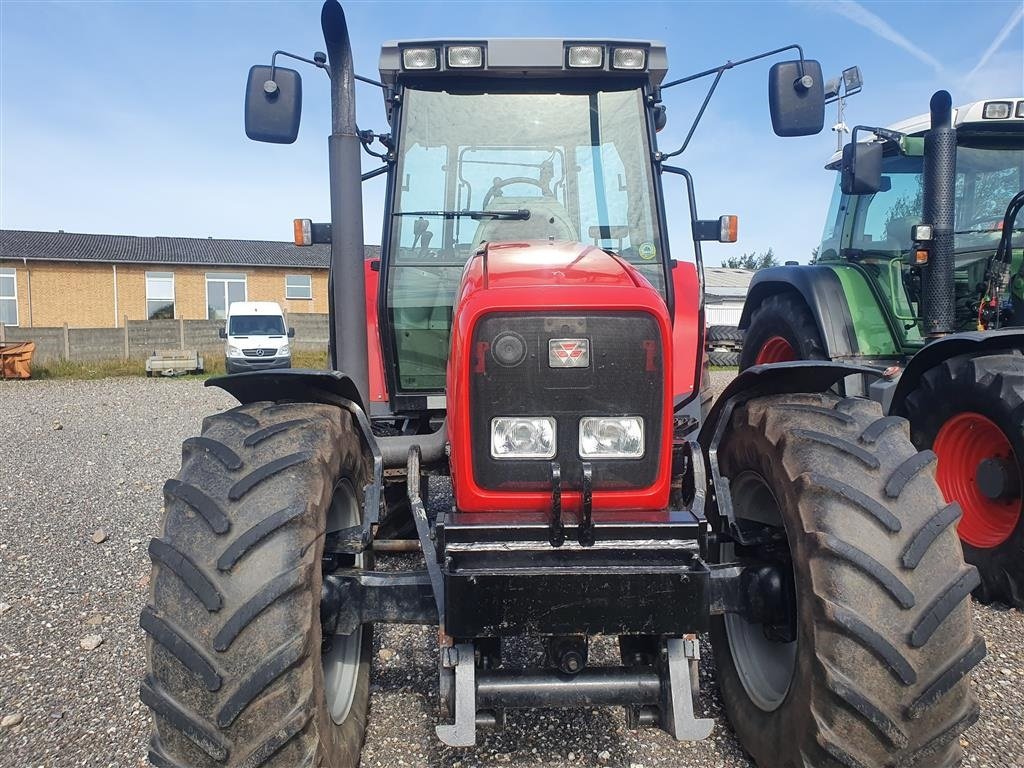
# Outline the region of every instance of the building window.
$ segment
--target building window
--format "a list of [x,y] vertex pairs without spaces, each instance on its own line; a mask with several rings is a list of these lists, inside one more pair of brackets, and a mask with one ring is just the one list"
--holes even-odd
[[19,324],[18,315],[16,269],[0,269],[0,324],[15,326]]
[[206,273],[207,308],[207,319],[220,320],[227,318],[227,311],[231,303],[245,301],[247,300],[247,290],[246,275],[242,273]]
[[151,320],[156,319],[174,319],[175,311],[174,276],[172,272],[146,272],[146,286],[147,318]]
[[311,275],[286,275],[285,282],[285,299],[312,299]]

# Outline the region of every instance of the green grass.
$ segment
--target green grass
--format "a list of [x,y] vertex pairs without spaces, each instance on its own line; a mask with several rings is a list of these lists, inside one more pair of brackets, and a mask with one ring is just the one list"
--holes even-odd
[[145,376],[145,365],[143,360],[111,360],[80,362],[63,360],[55,361],[44,364],[33,364],[31,368],[32,379],[80,379],[87,380],[128,376]]
[[[41,364],[32,364],[32,379],[52,379],[91,380],[115,377],[126,377],[145,376],[145,361],[116,359],[84,362],[62,360]],[[325,369],[329,366],[326,352],[303,352],[294,352],[292,363],[294,368]],[[205,373],[188,375],[183,378],[200,379],[225,374],[225,361],[222,354],[203,354]],[[163,378],[159,373],[154,377]]]

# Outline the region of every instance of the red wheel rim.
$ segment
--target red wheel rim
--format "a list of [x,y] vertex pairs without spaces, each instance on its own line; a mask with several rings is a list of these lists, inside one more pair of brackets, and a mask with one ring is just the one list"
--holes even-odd
[[963,412],[952,417],[943,424],[936,437],[933,448],[938,458],[936,478],[946,500],[958,502],[964,513],[958,525],[958,532],[962,540],[975,547],[985,549],[995,547],[1006,541],[1016,528],[1022,511],[1020,494],[1008,499],[991,499],[983,494],[976,481],[976,474],[979,463],[986,459],[1003,459],[1019,467],[1009,440],[999,427],[988,418],[975,412]]
[[797,356],[795,351],[791,344],[784,338],[780,336],[773,336],[764,343],[758,353],[755,364],[759,365],[762,364],[784,362],[796,360]]

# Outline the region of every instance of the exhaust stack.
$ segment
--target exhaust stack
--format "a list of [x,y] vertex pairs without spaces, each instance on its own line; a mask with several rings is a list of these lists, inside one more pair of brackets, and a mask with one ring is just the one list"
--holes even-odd
[[329,347],[332,367],[347,374],[356,385],[365,404],[369,403],[364,266],[363,215],[361,191],[361,146],[357,131],[355,107],[355,81],[350,40],[343,9],[337,0],[324,0],[321,17],[331,80],[332,131],[329,139],[329,165],[332,232],[329,300],[331,321]]
[[926,338],[937,338],[953,332],[955,328],[954,247],[954,210],[956,167],[956,130],[952,127],[951,96],[947,91],[937,91],[930,100],[931,128],[925,135],[925,150],[923,174],[923,221],[932,226],[933,239],[923,281],[923,323]]

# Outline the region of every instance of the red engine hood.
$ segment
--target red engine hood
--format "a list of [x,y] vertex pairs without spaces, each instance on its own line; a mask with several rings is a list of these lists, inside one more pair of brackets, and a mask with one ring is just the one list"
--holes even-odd
[[485,289],[524,288],[595,286],[615,288],[635,288],[648,286],[646,281],[627,263],[599,248],[574,242],[560,241],[526,241],[522,242],[487,244],[482,257],[473,260],[467,270],[467,279],[477,278]]
[[[542,314],[563,312],[638,311],[654,315],[661,330],[666,371],[672,372],[672,324],[662,295],[628,263],[596,247],[570,242],[527,241],[487,245],[468,261],[455,304],[447,376],[448,423],[452,480],[458,509],[469,512],[504,511],[542,511],[550,508],[550,494],[534,492],[509,493],[485,490],[477,486],[472,477],[469,384],[473,354],[470,347],[477,321],[487,313],[525,311]],[[630,491],[594,491],[594,510],[660,510],[666,507],[669,491],[672,396],[670,379],[665,385],[663,435],[651,437],[663,441],[662,465],[658,481],[651,487]],[[567,512],[579,508],[579,492],[567,491],[562,498]]]

